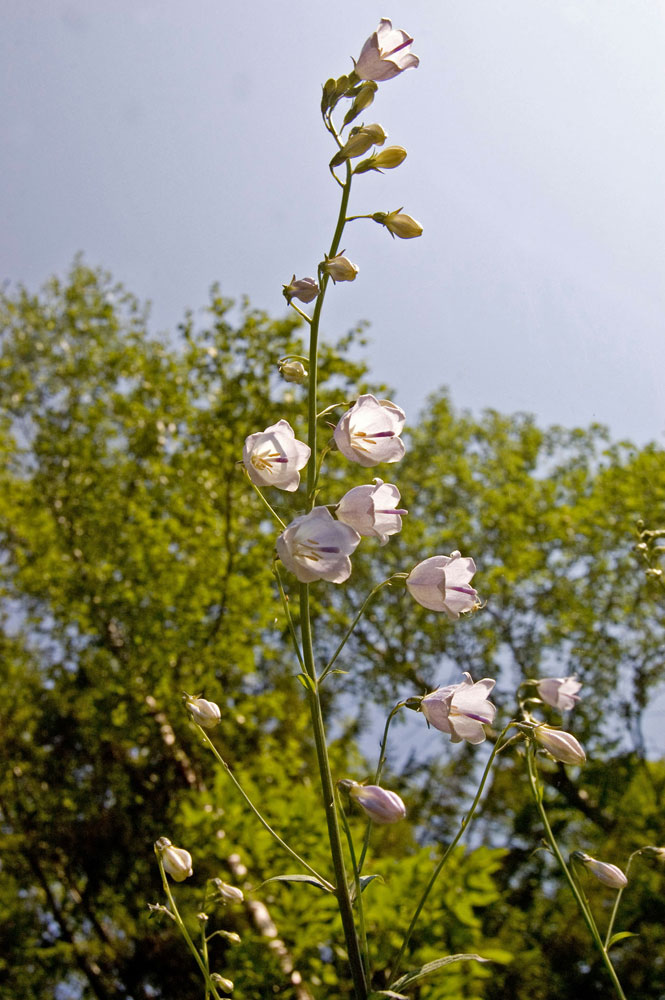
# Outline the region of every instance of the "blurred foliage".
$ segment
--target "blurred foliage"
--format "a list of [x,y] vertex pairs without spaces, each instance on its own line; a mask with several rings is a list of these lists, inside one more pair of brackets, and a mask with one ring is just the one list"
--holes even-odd
[[[54,279],[37,295],[23,288],[0,299],[0,450],[2,673],[0,806],[2,854],[0,986],[7,997],[198,998],[204,994],[197,971],[166,918],[150,914],[147,904],[162,900],[151,844],[162,834],[194,854],[194,877],[173,889],[194,934],[209,877],[242,884],[247,904],[210,909],[210,927],[240,933],[241,945],[216,936],[211,943],[212,967],[235,981],[238,1000],[276,995],[303,1000],[287,969],[295,967],[314,996],[349,995],[338,920],[330,898],[310,885],[262,882],[295,867],[256,822],[198,737],[182,706],[181,692],[202,693],[223,707],[214,743],[272,824],[325,875],[329,868],[307,712],[272,574],[274,529],[239,465],[245,435],[286,417],[303,437],[305,390],[278,379],[277,358],[304,350],[298,325],[222,299],[216,290],[202,315],[189,315],[172,339],[150,336],[146,313],[110,276],[76,263],[66,280]],[[554,824],[563,844],[621,865],[641,845],[665,843],[662,814],[665,766],[647,755],[643,716],[665,672],[662,581],[646,573],[635,524],[665,524],[665,465],[661,449],[611,443],[602,428],[540,430],[529,416],[456,413],[444,392],[430,399],[398,471],[390,469],[409,511],[403,532],[384,547],[363,541],[346,586],[315,585],[318,656],[327,658],[372,585],[430,555],[458,549],[475,557],[484,609],[454,626],[413,603],[400,585],[381,591],[325,685],[335,776],[369,777],[380,732],[374,707],[460,679],[460,671],[499,678],[496,699],[506,720],[515,707],[511,692],[524,677],[576,674],[584,682],[583,699],[567,723],[587,746],[590,764],[575,778],[554,762],[541,762]],[[527,793],[519,752],[501,757],[469,847],[457,851],[426,906],[405,970],[452,952],[479,952],[493,962],[452,965],[413,990],[423,1000],[511,997],[550,1000],[607,996],[608,985],[549,856],[538,848],[542,832]],[[367,871],[381,876],[364,893],[378,989],[382,988],[419,892],[467,807],[482,751],[449,743],[408,711],[393,724],[385,783],[405,797],[412,823],[374,830]],[[656,1000],[664,994],[663,867],[639,856],[616,928],[640,933],[616,945],[615,958],[629,996]],[[320,410],[371,389],[364,364],[350,360],[364,342],[361,329],[322,349]],[[319,503],[333,503],[368,475],[329,454]],[[603,926],[614,898],[611,889],[588,887]],[[282,493],[271,499],[285,521],[297,514],[299,497]],[[265,904],[280,946],[263,933],[256,904]],[[362,836],[362,819],[351,813],[353,829]]]

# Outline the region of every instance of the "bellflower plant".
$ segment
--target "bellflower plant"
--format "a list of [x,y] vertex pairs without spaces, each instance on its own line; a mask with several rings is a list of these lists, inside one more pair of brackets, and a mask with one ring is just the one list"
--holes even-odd
[[[403,997],[414,984],[454,961],[477,961],[481,956],[467,953],[439,958],[399,975],[427,899],[478,810],[498,754],[519,743],[545,837],[598,950],[619,1000],[626,1000],[608,953],[611,941],[603,942],[587,901],[567,865],[549,823],[539,767],[543,769],[543,748],[560,763],[584,764],[585,753],[575,737],[532,717],[528,706],[535,702],[568,711],[578,701],[579,682],[572,677],[523,682],[540,697],[519,700],[519,716],[495,733],[496,706],[489,700],[496,682],[488,677],[475,682],[467,671],[460,682],[397,702],[386,722],[375,777],[369,785],[333,777],[322,694],[325,684],[343,685],[346,671],[334,668],[371,603],[391,587],[395,601],[404,599],[404,589],[422,608],[443,613],[441,649],[447,648],[445,632],[459,626],[460,615],[482,608],[471,581],[477,570],[474,560],[454,549],[449,556],[424,553],[410,572],[397,572],[376,584],[337,636],[320,637],[312,599],[334,609],[331,621],[345,620],[339,592],[333,594],[327,584],[343,586],[350,576],[361,538],[375,538],[383,545],[402,528],[399,486],[380,479],[342,491],[339,479],[353,471],[335,456],[332,476],[326,465],[332,452],[363,468],[400,462],[406,452],[401,436],[407,416],[397,404],[366,392],[318,410],[319,329],[326,296],[336,283],[356,280],[361,272],[340,247],[348,225],[363,220],[380,224],[394,237],[407,240],[421,236],[424,227],[401,209],[349,215],[351,189],[367,172],[401,167],[408,153],[396,144],[377,152],[387,139],[382,124],[353,124],[373,103],[381,84],[418,65],[410,36],[383,18],[348,73],[323,83],[321,116],[332,143],[332,155],[325,158],[341,199],[328,248],[317,255],[316,277],[294,278],[282,288],[284,296],[310,333],[308,351],[274,359],[281,376],[295,387],[283,399],[298,417],[298,385],[306,397],[307,442],[298,440],[286,415],[258,433],[249,428],[241,458],[248,478],[275,525],[273,569],[296,670],[309,711],[313,752],[328,840],[329,865],[314,865],[297,844],[288,843],[267,819],[212,740],[220,732],[220,745],[233,745],[232,723],[215,703],[199,697],[184,696],[190,719],[249,813],[298,869],[297,875],[278,875],[279,880],[312,883],[337,906],[344,942],[334,942],[334,953],[347,955],[351,985],[342,984],[329,995],[363,1000],[383,996]],[[375,824],[388,825],[406,819],[404,801],[381,784],[391,723],[403,707],[421,711],[429,725],[449,736],[452,743],[490,744],[478,788],[453,837],[438,852],[429,879],[415,897],[398,952],[388,968],[374,970],[373,944],[364,915],[364,897],[374,877],[363,873]],[[158,907],[174,920],[203,976],[206,998],[221,999],[219,990],[232,990],[233,981],[209,968],[208,941],[217,934],[233,942],[238,937],[225,929],[206,934],[207,913],[199,907],[203,943],[197,948],[179,912],[167,876],[180,883],[192,875],[192,856],[163,837],[154,845],[169,907]],[[621,870],[584,854],[576,859],[604,883],[621,891],[627,882]],[[229,904],[243,903],[243,889],[212,878],[212,899]],[[340,792],[345,789],[364,815],[362,848],[357,842],[358,813],[346,816]],[[263,491],[267,486],[292,494],[277,511]],[[336,411],[342,412],[330,436],[326,416]],[[413,615],[414,607],[405,599],[404,616]],[[289,521],[281,520],[288,499]],[[322,663],[314,650],[327,650]],[[261,994],[274,992],[267,983]],[[417,648],[408,658],[417,662]],[[354,656],[344,666],[352,670]]]

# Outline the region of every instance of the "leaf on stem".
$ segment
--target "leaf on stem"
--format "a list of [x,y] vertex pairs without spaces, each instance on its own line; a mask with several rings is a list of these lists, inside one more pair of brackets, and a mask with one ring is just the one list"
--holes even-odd
[[269,883],[277,881],[289,883],[304,883],[312,885],[325,892],[331,891],[321,882],[312,876],[299,874],[293,874],[291,875],[282,875],[269,878],[256,887],[258,889]]
[[476,961],[484,963],[490,961],[476,954],[456,954],[437,959],[422,966],[418,969],[407,973],[391,984],[391,988],[401,989],[409,986],[421,979],[426,977],[441,968],[453,963],[461,961]]
[[623,939],[639,935],[633,932],[623,931],[624,932],[619,932],[613,935],[608,943],[607,942],[606,950],[609,950],[614,944]]

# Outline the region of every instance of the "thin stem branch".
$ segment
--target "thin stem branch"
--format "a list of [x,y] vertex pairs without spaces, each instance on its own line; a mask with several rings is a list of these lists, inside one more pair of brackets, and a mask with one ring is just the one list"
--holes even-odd
[[286,525],[279,516],[267,500],[260,489],[250,480],[250,482],[253,488],[271,515],[277,522],[284,531],[286,529]]
[[349,849],[351,863],[353,871],[355,891],[355,899],[358,916],[359,929],[366,977],[368,982],[371,982],[371,974],[368,944],[366,930],[359,868],[357,863],[352,834],[338,790],[337,795],[340,813]]
[[374,587],[365,600],[341,641],[332,657],[326,665],[319,678],[319,684],[323,681],[332,668],[335,662],[355,628],[366,609],[374,597],[383,588],[390,585],[395,576],[392,576]]
[[287,621],[295,652],[303,672],[305,669],[304,662],[294,623],[291,614],[289,606],[288,598],[285,592],[276,561],[273,565],[273,571],[275,575],[283,608]]
[[233,773],[229,765],[222,757],[204,729],[197,726],[205,742],[209,747],[218,761],[224,768],[238,791],[250,809],[265,829],[288,854],[318,880],[327,891],[334,892],[334,887],[314,869],[295,851],[281,838],[265,819],[251,800]]
[[[397,704],[392,710],[388,717],[385,725],[382,739],[380,745],[380,753],[374,780],[374,785],[379,785],[382,772],[386,759],[386,751],[387,741],[390,724],[397,713],[407,703],[403,701]],[[358,875],[361,874],[364,863],[369,846],[372,826],[372,822],[368,819],[365,831],[360,858],[358,865]]]
[[513,724],[512,721],[503,729],[495,743],[490,755],[481,779],[479,786],[468,813],[462,819],[459,831],[448,846],[433,873],[422,894],[411,921],[391,974],[391,979],[396,980],[407,947],[423,907],[428,897],[447,861],[471,822],[481,798],[488,777],[495,758],[500,749],[501,741]]
[[533,740],[528,740],[526,754],[528,775],[533,796],[545,830],[547,839],[580,910],[612,981],[616,993],[620,1000],[626,1000],[620,981],[601,938],[593,916],[586,902],[562,855],[550,825],[543,803],[542,787],[539,783],[535,767]]

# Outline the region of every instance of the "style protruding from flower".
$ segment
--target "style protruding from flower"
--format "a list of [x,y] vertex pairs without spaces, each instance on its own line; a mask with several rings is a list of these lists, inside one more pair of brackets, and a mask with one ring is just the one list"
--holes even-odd
[[286,359],[278,363],[278,369],[281,376],[286,382],[298,384],[303,384],[308,377],[308,373],[304,365],[301,361],[292,359]]
[[325,256],[325,259],[321,266],[322,271],[326,273],[330,276],[334,283],[348,281],[354,281],[359,272],[358,266],[345,257],[343,252],[332,257]]
[[376,785],[362,785],[355,782],[345,781],[340,784],[348,788],[350,798],[358,804],[372,821],[378,824],[388,824],[398,822],[406,816],[406,808],[400,796],[396,793]]
[[164,870],[168,874],[178,883],[193,875],[192,860],[191,854],[183,848],[174,847],[169,839],[165,837],[160,837],[154,846],[156,853],[160,856]]
[[334,519],[326,507],[315,507],[310,513],[296,518],[276,540],[277,553],[284,565],[302,582],[307,583],[321,579],[334,583],[343,583],[351,573],[350,557],[360,541],[360,535],[352,528]]
[[381,545],[385,545],[390,535],[398,533],[402,527],[401,517],[407,514],[406,510],[398,508],[400,493],[396,486],[385,483],[377,477],[371,485],[358,486],[347,492],[335,509],[337,519],[350,526],[362,536],[378,538]]
[[402,212],[401,208],[388,213],[380,212],[373,213],[372,219],[387,228],[393,237],[396,236],[401,239],[409,239],[418,237],[422,235],[423,229],[422,225],[410,216]]
[[537,681],[536,685],[539,696],[545,703],[561,711],[572,709],[580,699],[577,693],[581,688],[581,684],[573,675],[565,678],[544,678]]
[[586,754],[577,739],[571,733],[542,724],[533,728],[533,735],[536,740],[554,759],[566,764],[582,766],[586,760]]
[[457,620],[460,614],[470,611],[478,607],[477,591],[469,584],[476,570],[474,559],[462,557],[459,551],[455,551],[449,556],[433,556],[416,565],[409,574],[406,580],[406,586],[413,598],[424,607],[430,610],[444,612],[450,620]]
[[602,883],[614,889],[624,889],[628,884],[628,879],[622,870],[618,867],[612,864],[600,861],[581,851],[575,851],[572,856],[573,860],[580,863]]
[[405,448],[399,436],[406,420],[404,411],[388,400],[379,400],[371,394],[365,394],[360,396],[351,408],[343,415],[334,431],[334,439],[340,452],[347,458],[365,467],[370,467],[383,463],[393,463],[398,461],[405,455]]
[[288,421],[282,419],[277,423],[268,427],[262,432],[255,433],[246,437],[243,454],[243,461],[251,481],[258,486],[271,486],[290,492],[296,491],[300,481],[299,471],[307,464],[311,453],[309,446],[295,438],[295,434]]
[[495,680],[486,678],[474,683],[469,673],[464,672],[464,681],[440,688],[422,698],[420,707],[428,723],[437,729],[450,735],[452,743],[456,743],[465,740],[474,745],[482,743],[486,738],[485,726],[493,723],[496,707],[487,699],[496,684]]
[[283,285],[283,294],[289,304],[293,298],[305,303],[309,303],[315,299],[319,293],[319,286],[314,278],[308,277],[297,279],[294,274],[291,282],[287,285]]
[[186,707],[190,714],[193,721],[204,729],[213,729],[221,720],[221,711],[218,705],[200,697],[197,698],[186,696],[185,701]]
[[378,82],[389,80],[409,68],[416,68],[419,64],[419,58],[409,51],[414,41],[404,30],[393,28],[390,19],[381,18],[377,30],[365,41],[358,60],[354,60],[354,71],[361,80],[371,80]]

